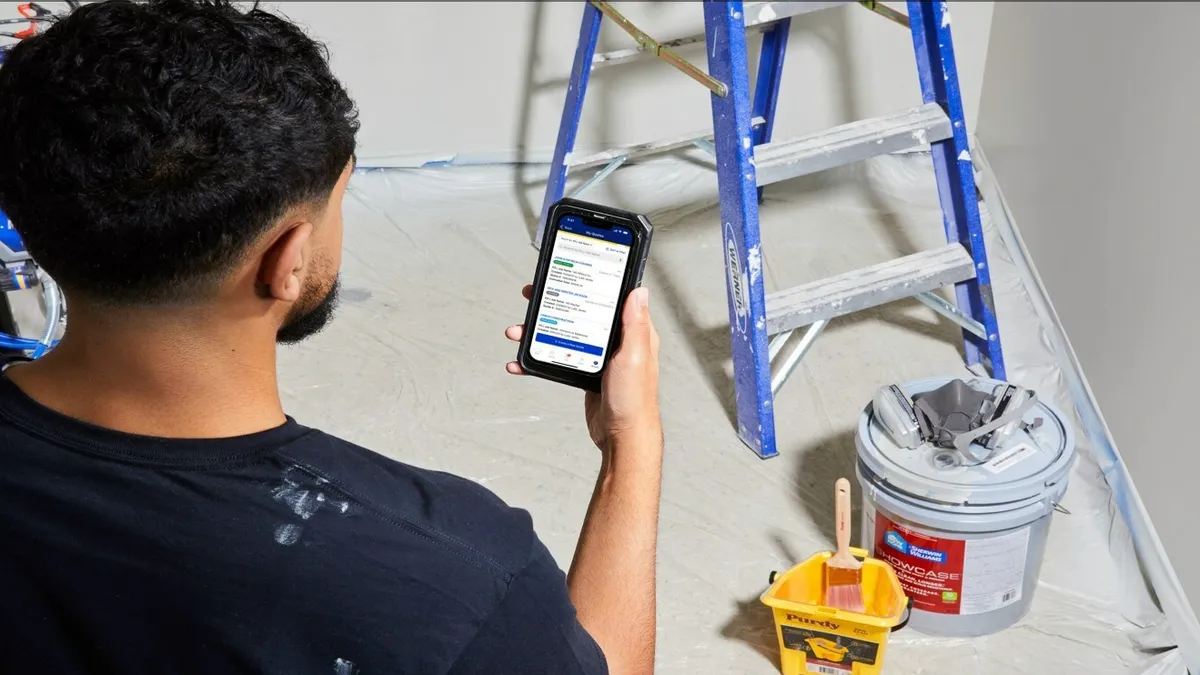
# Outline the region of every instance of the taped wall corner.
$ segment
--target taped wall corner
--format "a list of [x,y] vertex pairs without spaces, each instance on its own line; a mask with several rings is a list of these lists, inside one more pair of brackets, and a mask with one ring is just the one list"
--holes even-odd
[[1200,628],[1194,609],[1200,598],[1200,541],[1196,538],[1194,484],[1200,461],[1193,449],[1194,384],[1200,376],[1200,360],[1193,356],[1200,318],[1195,311],[1195,285],[1187,281],[1200,240],[1195,223],[1194,176],[1200,141],[1191,113],[1200,105],[1200,79],[1176,66],[1200,58],[1200,47],[1188,28],[1200,21],[1200,6],[1187,3],[1110,3],[1082,13],[1069,3],[999,3],[995,12],[982,97],[978,133],[1004,197],[1086,377],[1083,387],[1103,408],[1093,423],[1110,431],[1115,444],[1104,453],[1105,471],[1152,583],[1192,672],[1200,672]]

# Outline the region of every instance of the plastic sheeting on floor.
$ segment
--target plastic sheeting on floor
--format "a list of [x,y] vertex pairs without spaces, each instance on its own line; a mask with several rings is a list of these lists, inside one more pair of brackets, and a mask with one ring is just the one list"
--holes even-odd
[[[853,428],[863,407],[882,384],[932,376],[965,376],[958,328],[916,301],[906,300],[833,321],[775,400],[780,456],[763,462],[739,442],[733,428],[726,296],[714,174],[703,159],[671,157],[621,169],[585,198],[649,214],[657,229],[646,277],[662,342],[662,401],[667,445],[659,556],[658,674],[777,673],[778,653],[771,613],[758,601],[771,570],[782,570],[832,543],[832,485],[837,476],[853,476]],[[291,415],[401,461],[468,476],[532,513],[539,533],[564,567],[568,564],[600,459],[584,429],[581,395],[551,383],[505,375],[503,365],[516,352],[501,331],[524,318],[520,287],[529,281],[537,254],[529,243],[545,168],[471,167],[358,172],[347,199],[342,308],[329,330],[282,356],[282,388]],[[1143,583],[1128,533],[1077,419],[1080,455],[1060,514],[1056,514],[1032,610],[1017,626],[977,639],[937,639],[904,630],[892,635],[885,674],[1185,674],[1168,626]],[[895,155],[768,188],[760,211],[768,292],[943,244],[942,221],[928,154]],[[1010,378],[1075,415],[1061,370],[1021,279],[984,208],[992,275]]]
[[[660,560],[658,673],[777,673],[778,657],[771,614],[758,600],[769,575],[831,545],[832,483],[853,473],[855,420],[877,387],[885,383],[938,375],[965,375],[958,328],[914,300],[903,301],[833,321],[779,395],[775,406],[781,456],[763,462],[738,441],[730,418],[732,396],[725,286],[714,173],[697,158],[671,157],[621,169],[585,197],[649,214],[657,229],[646,278],[662,340],[662,402],[667,440]],[[547,382],[506,376],[502,365],[515,353],[501,331],[524,317],[519,287],[530,280],[536,257],[529,231],[542,198],[539,171],[500,167],[361,172],[353,178],[347,213],[340,319],[325,333],[285,354],[283,388],[292,414],[402,461],[468,476],[531,512],[541,535],[564,566],[569,562],[599,460],[583,428],[581,396]],[[1168,630],[1141,578],[1126,528],[1080,429],[1080,458],[1053,526],[1036,596],[1028,616],[1012,629],[978,639],[936,639],[903,630],[892,636],[886,673],[1183,673]],[[928,154],[898,155],[770,187],[761,211],[766,281],[771,291],[943,244],[942,221]],[[1074,412],[1063,376],[1020,279],[985,210],[993,278],[1010,378]]]

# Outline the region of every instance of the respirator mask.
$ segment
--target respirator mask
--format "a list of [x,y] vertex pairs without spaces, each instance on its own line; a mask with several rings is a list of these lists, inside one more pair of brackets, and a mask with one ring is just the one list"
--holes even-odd
[[1039,417],[1032,423],[1025,423],[1022,418],[1037,402],[1036,392],[1007,383],[994,386],[990,394],[959,379],[955,379],[936,389],[909,396],[897,385],[885,386],[878,391],[873,400],[874,416],[893,441],[901,447],[915,449],[927,443],[936,447],[955,450],[970,464],[980,464],[987,461],[996,451],[1006,446],[1016,433],[1039,427],[1043,421]]

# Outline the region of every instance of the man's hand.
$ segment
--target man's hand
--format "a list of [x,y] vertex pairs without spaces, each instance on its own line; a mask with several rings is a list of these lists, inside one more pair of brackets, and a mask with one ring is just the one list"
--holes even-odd
[[[585,406],[589,433],[603,455],[600,474],[586,516],[568,576],[569,591],[580,622],[603,649],[612,675],[650,675],[654,668],[656,632],[656,551],[663,451],[662,427],[658,401],[658,362],[659,337],[650,319],[646,289],[633,290],[623,309],[621,344],[612,355],[604,372],[600,394],[586,393]],[[524,329],[518,324],[505,330],[509,340],[520,341]],[[519,365],[513,361],[506,365],[509,373],[523,374]],[[523,289],[524,298],[531,299],[531,286]]]
[[[658,399],[658,368],[659,336],[650,318],[647,288],[638,288],[631,292],[624,306],[621,343],[608,362],[602,382],[602,393],[587,392],[585,396],[585,414],[591,439],[601,450],[607,452],[621,446],[661,445],[662,428]],[[505,332],[506,337],[515,342],[521,341],[524,329],[522,325],[512,325]],[[506,364],[507,372],[514,374],[524,374],[516,361]],[[522,290],[523,297],[530,300],[532,287],[527,285]]]

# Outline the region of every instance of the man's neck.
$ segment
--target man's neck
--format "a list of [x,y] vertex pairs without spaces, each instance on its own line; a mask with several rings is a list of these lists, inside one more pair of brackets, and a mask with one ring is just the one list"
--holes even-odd
[[277,387],[274,335],[252,325],[231,325],[214,332],[212,318],[182,315],[163,321],[160,315],[152,322],[141,316],[126,316],[121,322],[73,310],[69,330],[56,348],[38,361],[11,367],[5,374],[32,399],[65,415],[106,428],[138,435],[169,438],[226,438],[272,429],[285,422]]

